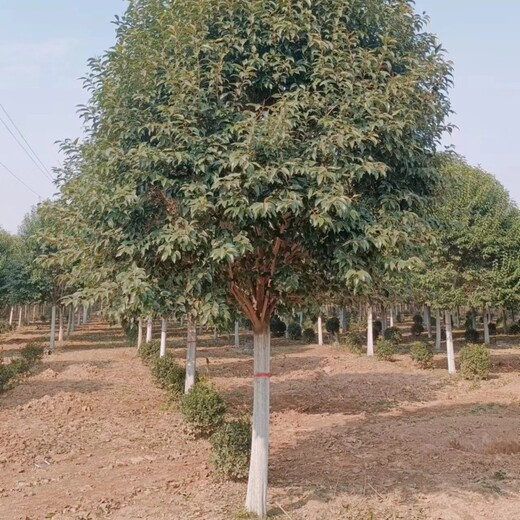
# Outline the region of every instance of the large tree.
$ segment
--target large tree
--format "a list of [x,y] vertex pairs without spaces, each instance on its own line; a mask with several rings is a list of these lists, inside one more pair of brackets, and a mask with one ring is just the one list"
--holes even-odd
[[351,285],[364,278],[385,249],[405,242],[438,178],[431,164],[449,109],[450,66],[434,37],[423,31],[424,19],[414,13],[412,2],[405,0],[182,0],[135,0],[118,24],[117,44],[101,59],[92,61],[87,85],[93,94],[84,112],[89,137],[81,147],[82,163],[79,174],[64,189],[93,236],[125,265],[148,265],[151,251],[161,269],[175,270],[186,261],[195,277],[203,274],[228,292],[228,296],[252,322],[254,331],[254,388],[252,453],[246,508],[262,516],[266,514],[270,357],[269,319],[278,304],[288,303],[330,281]]

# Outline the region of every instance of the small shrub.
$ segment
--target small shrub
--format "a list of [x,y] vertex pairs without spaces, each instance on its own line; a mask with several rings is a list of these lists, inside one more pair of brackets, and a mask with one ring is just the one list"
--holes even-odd
[[285,323],[277,316],[273,316],[270,321],[270,327],[271,335],[276,338],[283,337],[285,334],[287,327]]
[[355,332],[351,332],[344,337],[340,346],[348,351],[352,353],[361,355],[363,352],[363,348],[364,340],[361,334]]
[[127,340],[130,344],[134,344],[137,342],[138,334],[138,326],[136,322],[132,320],[123,319],[121,322],[121,326],[124,334]]
[[424,325],[423,324],[424,320],[422,315],[420,314],[416,314],[413,316],[413,320],[414,324]]
[[222,424],[211,437],[211,462],[217,473],[232,480],[244,480],[248,475],[251,447],[252,430],[249,421],[239,420],[235,420]]
[[191,387],[188,393],[181,397],[179,409],[182,416],[189,426],[189,431],[196,436],[209,436],[214,433],[217,428],[223,424],[226,407],[224,401],[214,388],[204,383],[200,382]]
[[420,368],[424,369],[433,368],[433,363],[434,355],[432,346],[430,344],[423,342],[419,341],[411,344],[410,347],[410,354],[412,359]]
[[162,357],[156,357],[151,359],[151,369],[152,375],[157,385],[164,389],[167,389],[173,398],[178,398],[184,392],[185,376],[185,369],[179,365],[175,359],[171,356],[166,356]]
[[13,325],[9,325],[9,323],[5,322],[0,322],[0,334],[6,333],[9,332],[14,329],[14,327]]
[[464,335],[466,341],[471,343],[475,343],[479,341],[479,332],[476,330],[472,328],[466,330]]
[[288,329],[288,335],[291,340],[297,340],[301,339],[302,335],[302,329],[299,323],[293,322],[289,324]]
[[399,328],[395,327],[390,327],[385,330],[385,331],[383,336],[385,340],[387,340],[391,341],[396,344],[400,344],[402,341],[402,333]]
[[491,362],[489,350],[485,345],[479,344],[469,344],[462,348],[459,355],[461,375],[462,375],[464,379],[475,380],[487,379],[491,368]]
[[514,323],[510,326],[509,331],[509,333],[512,335],[519,335],[520,333],[520,323]]
[[29,366],[33,366],[41,360],[44,354],[44,347],[39,345],[34,345],[30,344],[21,349],[20,353],[23,359],[26,360]]
[[335,335],[339,333],[340,325],[339,319],[336,317],[330,317],[326,322],[326,323],[325,327],[328,333]]
[[160,352],[160,340],[153,340],[147,343],[143,342],[138,351],[139,355],[143,361],[143,362],[147,363],[151,362],[154,358],[159,356]]
[[492,335],[496,335],[497,333],[497,324],[495,323],[489,323],[488,327],[489,329],[489,334]]
[[28,361],[22,358],[18,358],[12,360],[9,366],[12,371],[14,375],[19,375],[27,373],[30,369],[30,365],[29,365]]
[[302,333],[302,340],[307,344],[311,344],[316,342],[316,334],[313,328],[306,328]]
[[382,339],[377,343],[376,350],[376,355],[380,360],[393,361],[393,357],[397,352],[397,347],[393,342],[388,340]]
[[5,391],[9,383],[16,375],[11,366],[11,365],[0,364],[0,392]]
[[414,322],[412,325],[410,330],[412,335],[416,336],[420,336],[424,331],[424,326],[420,323]]

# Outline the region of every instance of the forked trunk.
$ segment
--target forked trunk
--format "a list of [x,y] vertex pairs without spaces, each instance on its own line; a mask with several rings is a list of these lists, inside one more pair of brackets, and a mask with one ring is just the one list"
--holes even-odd
[[435,351],[440,353],[441,349],[441,314],[439,309],[437,309],[436,312],[436,332]]
[[366,309],[367,315],[367,356],[374,356],[374,348],[373,325],[373,309],[371,304],[368,304]]
[[321,313],[318,317],[317,325],[318,333],[318,345],[322,346],[323,344],[323,335],[322,318]]
[[484,342],[486,345],[490,345],[490,341],[489,322],[489,310],[485,307],[483,314],[484,335]]
[[151,317],[148,317],[147,322],[146,339],[146,343],[148,343],[152,341],[152,333],[153,321]]
[[448,364],[448,370],[450,374],[456,373],[455,360],[454,349],[452,328],[451,319],[451,314],[449,311],[445,311],[445,316],[446,338],[446,344]]
[[167,328],[167,319],[163,317],[161,320],[161,327],[160,348],[160,356],[161,358],[165,356],[166,354],[166,350]]
[[234,340],[235,346],[237,349],[240,347],[240,343],[239,324],[239,320],[235,320]]
[[50,327],[51,325],[50,332],[50,344],[49,348],[52,353],[55,349],[55,336],[56,314],[56,306],[54,303],[51,308],[51,322]]
[[197,333],[196,324],[189,320],[188,319],[187,334],[187,342],[186,365],[185,388],[185,392],[187,393],[195,383],[196,377],[196,357]]
[[270,339],[269,322],[263,324],[263,328],[254,332],[254,392],[252,438],[250,466],[246,501],[245,505],[246,510],[255,514],[262,518],[266,517],[267,511],[268,458],[269,444],[269,409],[270,387]]
[[137,345],[137,347],[139,350],[142,344],[143,336],[143,334],[142,319],[143,318],[139,317],[137,322],[138,330]]

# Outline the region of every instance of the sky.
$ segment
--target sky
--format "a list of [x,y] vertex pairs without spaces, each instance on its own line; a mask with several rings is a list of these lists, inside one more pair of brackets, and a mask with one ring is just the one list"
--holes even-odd
[[[122,14],[126,7],[125,0],[0,0],[0,105],[4,107],[48,171],[59,165],[58,140],[81,136],[81,124],[76,107],[87,100],[80,78],[87,72],[87,59],[100,55],[114,43],[115,26],[111,22],[116,14]],[[479,165],[496,176],[510,192],[513,199],[520,203],[520,155],[517,150],[517,129],[520,118],[520,69],[517,64],[517,53],[520,48],[520,32],[516,29],[520,14],[520,2],[509,0],[416,0],[416,7],[419,12],[426,11],[430,18],[429,30],[436,34],[455,66],[455,86],[451,94],[454,112],[452,120],[458,128],[451,137],[446,137],[446,144],[451,144],[472,164]],[[0,227],[15,233],[24,216],[39,199],[54,195],[56,187],[28,157],[0,121],[0,162],[7,167],[29,187],[24,186],[0,165]],[[0,109],[0,117],[9,124],[6,114]],[[27,147],[22,139],[13,129],[19,140]]]

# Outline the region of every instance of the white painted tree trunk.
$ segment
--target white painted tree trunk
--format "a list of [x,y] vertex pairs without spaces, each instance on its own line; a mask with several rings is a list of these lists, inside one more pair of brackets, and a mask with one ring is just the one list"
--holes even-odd
[[451,314],[449,311],[445,311],[445,316],[446,338],[446,344],[448,363],[448,370],[450,374],[456,373],[454,349],[453,337],[451,319]]
[[64,310],[63,305],[60,305],[59,312],[59,327],[58,338],[58,342],[61,346],[64,340]]
[[237,350],[240,346],[240,337],[239,320],[235,320],[234,339],[235,348],[237,348]]
[[425,306],[425,319],[426,317],[425,323],[427,332],[427,336],[430,340],[432,337],[431,316],[431,310],[429,306]]
[[394,327],[395,325],[395,310],[394,306],[391,306],[390,309],[390,327]]
[[301,328],[303,329],[303,312],[300,312],[299,315],[299,323]]
[[88,319],[88,310],[87,306],[83,306],[83,317],[82,321],[85,325],[87,323]]
[[21,304],[19,307],[18,325],[18,329],[20,329],[22,326],[22,314],[23,310]]
[[73,317],[73,309],[72,305],[69,305],[68,310],[68,319],[66,337],[68,338],[70,335],[73,329],[74,322]]
[[317,325],[318,333],[318,345],[322,346],[323,344],[323,333],[322,318],[321,313],[318,317]]
[[374,356],[374,347],[373,324],[373,309],[371,304],[368,304],[366,309],[367,315],[367,356]]
[[440,353],[441,349],[441,314],[439,309],[436,309],[436,322],[435,351]]
[[137,321],[138,331],[137,344],[137,348],[140,349],[142,344],[143,338],[143,334],[142,319],[140,316]]
[[341,307],[340,310],[340,315],[339,317],[340,321],[341,333],[346,333],[347,329],[346,311],[344,307]]
[[14,306],[11,306],[10,310],[9,325],[12,326],[14,314]]
[[196,324],[188,320],[187,335],[186,367],[185,384],[185,393],[187,393],[195,383],[196,377],[196,358],[197,336],[197,331]]
[[160,357],[164,357],[166,354],[166,350],[167,328],[167,319],[163,317],[161,320],[161,326],[160,347]]
[[153,329],[152,331],[153,325],[153,321],[151,317],[148,317],[147,321],[146,338],[146,343],[148,343],[152,341],[152,335]]
[[247,511],[255,514],[261,518],[265,517],[267,513],[268,458],[269,446],[269,411],[270,389],[270,335],[269,326],[267,323],[261,332],[254,331],[254,392],[252,438],[251,456],[246,501],[245,506]]
[[32,321],[35,322],[36,322],[37,316],[38,304],[34,304],[33,307],[32,314],[33,312],[33,317]]
[[77,312],[77,325],[80,326],[81,324],[81,310],[78,309]]
[[483,316],[484,332],[484,342],[486,345],[490,345],[490,341],[489,322],[489,311],[486,307],[484,310]]
[[50,332],[50,344],[49,348],[52,353],[55,349],[55,337],[56,315],[56,306],[54,303],[51,308],[51,322],[50,327],[51,325]]

